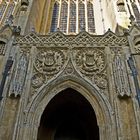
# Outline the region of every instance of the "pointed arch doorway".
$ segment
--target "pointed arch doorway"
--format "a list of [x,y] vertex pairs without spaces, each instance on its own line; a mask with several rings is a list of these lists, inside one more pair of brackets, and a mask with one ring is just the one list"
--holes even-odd
[[94,140],[99,140],[99,129],[97,124],[97,120],[93,109],[89,102],[78,92],[77,91],[70,88],[67,88],[56,95],[49,103],[45,109],[42,115],[39,128],[38,131],[38,140]]

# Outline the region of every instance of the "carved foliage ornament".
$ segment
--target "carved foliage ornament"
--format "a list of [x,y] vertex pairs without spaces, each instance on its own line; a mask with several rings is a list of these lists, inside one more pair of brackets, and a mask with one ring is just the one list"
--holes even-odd
[[40,73],[38,73],[34,74],[34,76],[32,78],[32,85],[34,88],[38,88],[39,87],[45,82],[46,78],[44,74]]
[[94,75],[93,79],[96,85],[101,88],[104,89],[107,87],[107,82],[106,75],[104,74],[96,74],[98,75]]

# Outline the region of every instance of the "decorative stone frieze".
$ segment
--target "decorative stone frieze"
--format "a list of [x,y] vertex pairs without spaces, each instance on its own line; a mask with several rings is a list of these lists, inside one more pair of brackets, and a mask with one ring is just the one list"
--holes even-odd
[[115,44],[124,45],[128,44],[128,41],[126,37],[124,36],[118,36],[113,33],[114,32],[108,31],[104,36],[100,35],[96,36],[94,35],[90,35],[90,34],[86,32],[82,32],[76,36],[74,35],[67,35],[67,36],[62,33],[58,31],[53,34],[49,34],[44,36],[38,35],[35,33],[34,32],[25,36],[18,36],[15,41],[14,43],[25,44],[52,44],[50,43],[55,44],[53,43],[60,44],[92,44]]
[[[115,44],[122,45],[126,45],[128,44],[127,40],[125,36],[117,36],[109,30],[104,36],[95,36],[91,35],[86,32],[82,32],[76,36],[70,35],[67,36],[62,33],[58,31],[58,32],[52,34],[44,35],[46,36],[37,35],[36,33],[32,32],[32,33],[25,36],[17,36],[16,40],[15,40],[14,44],[27,44],[26,46],[33,44],[36,44],[37,52],[34,62],[34,67],[32,79],[32,87],[37,90],[39,88],[45,83],[48,83],[50,79],[54,78],[58,73],[62,71],[65,64],[68,58],[68,51],[65,51],[71,49],[70,53],[73,57],[71,61],[74,61],[70,64],[74,64],[77,70],[84,76],[88,78],[91,82],[91,83],[96,84],[99,88],[104,89],[107,87],[107,79],[106,74],[107,76],[105,69],[106,67],[104,47],[102,47],[103,44],[107,45],[107,46],[112,44],[117,45]],[[73,73],[72,72],[72,68],[71,70],[70,65],[67,69],[67,74]]]

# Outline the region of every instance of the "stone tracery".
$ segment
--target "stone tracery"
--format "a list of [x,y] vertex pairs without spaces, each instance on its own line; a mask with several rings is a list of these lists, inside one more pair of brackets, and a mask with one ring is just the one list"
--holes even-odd
[[[56,0],[54,6],[52,18],[51,32],[56,31],[58,27],[63,33],[69,34],[73,34],[78,33],[81,31],[85,30],[89,32],[90,33],[95,33],[95,29],[94,16],[93,0],[69,0],[71,1],[65,0]],[[61,12],[60,13],[60,14],[57,13]]]

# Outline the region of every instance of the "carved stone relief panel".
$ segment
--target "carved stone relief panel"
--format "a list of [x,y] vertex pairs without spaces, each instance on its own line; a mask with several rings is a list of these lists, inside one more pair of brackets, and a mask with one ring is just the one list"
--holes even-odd
[[47,75],[52,75],[57,74],[63,65],[64,63],[64,54],[60,51],[58,50],[49,49],[45,50],[40,50],[37,55],[35,61],[34,66],[36,70],[37,71],[43,73]]
[[92,83],[96,84],[99,88],[105,89],[107,87],[106,70],[106,66],[105,55],[104,48],[93,48],[89,47],[91,48],[83,48],[79,50],[77,50],[75,57],[75,61],[77,68],[82,74],[84,76],[88,77],[88,79],[90,79]]
[[105,68],[105,58],[104,54],[101,50],[97,49],[90,49],[84,48],[86,49],[83,49],[77,52],[76,57],[76,63],[79,69],[83,74],[88,75],[92,75],[96,73],[101,73]]
[[[28,59],[30,49],[28,48],[22,47],[24,48],[20,48],[19,57],[14,60],[15,61],[14,68],[14,72],[12,76],[12,80],[10,85],[9,96],[14,95],[16,97],[21,95],[23,91],[24,86],[27,73],[28,64],[29,60],[29,57]],[[18,62],[17,60],[18,58]]]
[[44,35],[46,36],[38,35],[33,32],[30,34],[23,36],[18,36],[15,41],[14,43],[25,44],[36,44],[37,52],[34,62],[32,80],[31,78],[32,88],[36,91],[39,89],[41,89],[42,85],[47,83],[52,79],[56,78],[57,77],[59,73],[63,71],[65,66],[67,67],[65,62],[68,62],[65,60],[69,57],[68,55],[68,51],[65,50],[69,50],[72,55],[71,63],[69,63],[69,65],[65,74],[71,74],[73,70],[70,66],[74,64],[74,69],[76,66],[76,69],[85,79],[90,80],[91,84],[97,85],[100,89],[104,90],[107,89],[107,80],[105,50],[104,52],[105,46],[106,46],[118,44],[121,45],[126,45],[128,42],[125,36],[118,36],[113,33],[109,31],[103,36],[99,36],[91,35],[86,32],[82,32],[76,36],[67,36],[62,33],[58,31],[52,34]]
[[55,77],[63,68],[65,62],[67,58],[66,51],[67,48],[63,50],[64,49],[49,47],[50,48],[45,47],[47,48],[37,48],[37,54],[34,61],[34,67],[32,79],[32,86],[35,90],[36,92],[37,90],[37,89],[41,87],[44,83],[46,83],[51,79]]
[[113,68],[113,72],[114,80],[116,91],[119,97],[123,98],[124,97],[129,97],[130,95],[129,81],[126,68],[126,64],[124,60],[124,56],[122,50],[122,48],[112,48],[113,60],[112,66]]

